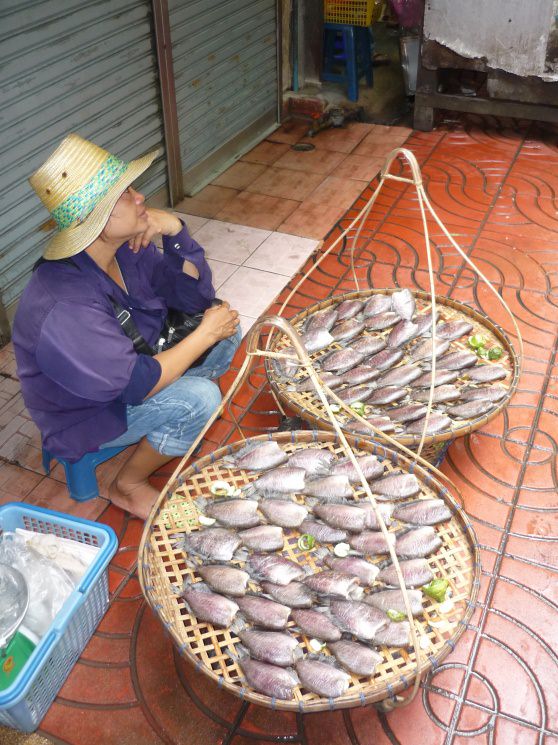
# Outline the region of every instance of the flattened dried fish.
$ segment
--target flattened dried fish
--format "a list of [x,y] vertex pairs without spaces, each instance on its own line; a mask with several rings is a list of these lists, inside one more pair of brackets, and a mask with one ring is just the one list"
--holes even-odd
[[379,572],[378,568],[375,564],[371,563],[366,560],[359,557],[351,556],[340,558],[329,555],[325,559],[325,563],[333,570],[347,575],[356,577],[364,586],[372,586]]
[[305,533],[313,536],[318,541],[322,543],[331,543],[346,542],[348,535],[346,531],[332,528],[330,526],[315,520],[307,519],[304,520],[299,529],[301,533]]
[[387,412],[388,416],[393,420],[399,422],[407,422],[422,418],[426,414],[427,408],[424,404],[414,403],[388,409]]
[[[415,587],[427,584],[433,579],[434,575],[427,562],[426,559],[420,558],[400,562],[403,579],[406,587]],[[392,563],[380,571],[377,579],[387,585],[395,586],[399,586],[399,582],[397,576],[394,565]]]
[[356,577],[332,570],[326,570],[310,575],[303,581],[309,588],[319,596],[328,598],[359,599],[363,596],[363,590],[360,586]]
[[324,499],[344,498],[352,496],[353,492],[347,476],[338,474],[307,481],[302,493]]
[[[367,480],[377,478],[383,473],[384,467],[375,455],[369,453],[368,455],[356,456],[356,460],[363,474]],[[360,483],[360,478],[355,467],[349,458],[344,458],[336,463],[332,469],[332,475],[346,475],[350,483]]]
[[439,324],[436,329],[436,335],[440,338],[450,341],[455,340],[467,334],[470,334],[473,329],[473,325],[466,321],[458,320]]
[[409,289],[403,289],[403,290],[392,293],[391,297],[393,310],[397,313],[404,319],[409,321],[413,318],[416,308],[415,300],[413,295]]
[[365,318],[365,325],[368,330],[383,330],[395,325],[401,318],[398,314],[390,311]]
[[450,519],[452,514],[450,509],[442,499],[423,499],[398,506],[393,513],[393,517],[399,520],[410,524],[421,525],[433,525]]
[[347,347],[327,355],[319,361],[323,370],[341,373],[361,363],[364,359],[365,355],[361,352],[356,351],[350,347]]
[[[386,613],[389,609],[402,613],[406,613],[402,590],[398,589],[392,590],[384,590],[367,595],[364,600],[369,604],[378,608]],[[423,611],[422,600],[422,591],[409,589],[407,592],[411,608],[412,615],[415,616],[421,615]]]
[[[367,417],[366,420],[381,431],[389,432],[394,430],[395,426],[388,416],[376,416],[374,417]],[[361,422],[351,422],[346,425],[353,433],[360,434],[368,437],[372,437],[373,433],[366,425]]]
[[[358,502],[358,506],[366,512],[367,514],[366,528],[370,530],[380,530],[379,519],[372,503],[365,499]],[[395,505],[390,503],[385,503],[377,505],[378,510],[381,514],[385,524],[388,526],[391,524],[391,518]]]
[[388,385],[373,391],[366,400],[371,405],[384,405],[403,399],[407,394],[406,390],[399,386]]
[[[341,386],[344,381],[340,376],[330,372],[320,371],[319,376],[324,384],[331,388],[332,390]],[[309,376],[304,378],[295,384],[288,385],[286,390],[293,391],[302,392],[315,391],[315,387],[313,382]]]
[[404,386],[419,378],[424,373],[419,366],[408,364],[394,368],[383,375],[377,380],[376,384],[379,388],[390,385]]
[[402,320],[396,324],[389,334],[388,337],[387,343],[389,347],[399,347],[405,344],[417,336],[419,331],[419,326],[411,321],[407,320]]
[[370,483],[370,487],[374,494],[387,497],[389,499],[401,499],[413,496],[420,492],[420,483],[414,474],[408,473],[392,473],[382,478],[374,481]]
[[338,315],[338,320],[340,321],[345,319],[349,319],[357,315],[362,309],[364,305],[363,301],[356,299],[351,300],[346,300],[337,305],[336,308]]
[[[460,390],[456,387],[452,385],[441,385],[434,388],[432,403],[439,403],[458,400],[460,396]],[[429,398],[430,389],[421,389],[412,394],[417,401],[425,403],[428,402]]]
[[247,620],[259,626],[270,629],[279,630],[286,628],[290,615],[291,611],[290,607],[281,604],[263,597],[254,595],[247,595],[237,600],[240,610]]
[[292,610],[291,617],[304,634],[310,637],[314,637],[327,642],[340,640],[341,636],[341,632],[325,613],[321,610],[301,610]]
[[216,500],[206,500],[202,499],[196,500],[196,505],[203,514],[216,520],[225,527],[244,528],[254,527],[261,522],[260,518],[257,513],[258,503],[256,500],[248,499],[235,499],[227,498]]
[[[438,370],[437,368],[434,378],[436,386],[452,383],[459,377],[459,371],[447,370]],[[411,388],[429,388],[431,383],[432,375],[430,370],[419,377],[411,383]]]
[[476,354],[466,351],[456,351],[443,356],[437,362],[437,366],[439,369],[460,370],[475,365],[478,359]]
[[398,363],[403,358],[404,352],[400,349],[396,349],[388,348],[372,356],[367,359],[367,364],[375,367],[379,370],[382,371],[392,367]]
[[288,463],[289,467],[294,467],[303,468],[307,474],[315,476],[329,473],[336,457],[328,450],[323,448],[308,448],[295,451],[289,458]]
[[275,525],[286,528],[297,528],[307,516],[308,512],[305,506],[297,503],[291,500],[279,499],[264,499],[259,503],[259,508],[269,522]]
[[395,536],[390,533],[387,541],[382,532],[373,531],[364,531],[364,532],[356,534],[350,536],[349,540],[349,544],[353,550],[365,555],[374,555],[389,553],[389,545],[395,545]]
[[382,656],[372,649],[357,642],[346,640],[341,640],[328,645],[333,654],[341,665],[350,672],[360,676],[370,676],[374,675],[376,667],[382,660]]
[[395,622],[390,621],[386,626],[378,630],[374,636],[374,643],[381,646],[400,647],[408,646],[411,642],[410,629],[409,621]]
[[299,645],[297,639],[288,634],[274,631],[263,631],[252,629],[247,629],[237,633],[242,643],[249,651],[252,659],[258,660],[282,667],[287,667],[294,664],[302,655],[302,649]]
[[294,695],[294,689],[301,683],[293,670],[286,668],[282,668],[277,666],[251,659],[246,651],[243,656],[239,657],[239,664],[243,672],[249,686],[263,694],[273,698],[288,700],[292,699]]
[[277,467],[286,461],[288,456],[274,439],[257,443],[250,443],[234,453],[223,458],[224,463],[231,463],[239,468],[247,470],[262,470]]
[[310,589],[300,582],[293,581],[284,586],[274,584],[270,582],[262,582],[261,585],[264,592],[280,603],[288,606],[292,608],[311,608],[314,597]]
[[336,393],[339,399],[349,405],[357,401],[365,401],[370,395],[374,391],[374,387],[371,385],[356,385],[337,392]]
[[335,341],[349,340],[360,334],[364,330],[365,326],[364,322],[353,317],[334,326],[331,330],[331,335]]
[[[432,313],[428,311],[428,313],[416,316],[415,321],[419,328],[416,336],[427,336],[431,335],[432,325]],[[438,310],[436,313],[436,323],[439,316]]]
[[[428,420],[428,425],[426,431],[427,435],[435,434],[439,432],[444,431],[451,428],[452,422],[450,418],[443,414],[439,413],[432,413]],[[418,419],[405,427],[408,434],[421,435],[424,427],[425,418]]]
[[305,577],[305,571],[296,563],[282,556],[274,555],[252,554],[246,564],[246,569],[254,579],[268,581],[278,585],[286,586],[293,581],[299,580]]
[[313,509],[314,513],[326,523],[332,527],[355,532],[359,532],[365,529],[368,518],[367,512],[356,506],[347,504],[318,504]]
[[352,634],[362,641],[372,641],[376,632],[384,626],[386,626],[389,620],[385,614],[378,609],[363,602],[355,601],[332,601],[330,605],[330,609],[333,616],[341,629]]
[[435,346],[431,337],[417,344],[410,352],[410,359],[414,362],[424,359],[428,359],[432,357],[433,348],[435,347],[435,354],[437,360],[441,355],[445,354],[450,347],[450,342],[438,339]]
[[461,400],[465,401],[482,400],[487,400],[494,403],[498,402],[506,396],[508,391],[504,386],[481,387],[474,387],[472,386],[463,388],[461,392]]
[[344,373],[340,376],[343,382],[353,386],[366,383],[375,379],[380,375],[380,371],[375,367],[373,367],[368,364],[362,364]]
[[199,621],[210,623],[216,626],[227,628],[230,626],[235,616],[239,609],[237,603],[219,594],[213,592],[202,582],[197,583],[185,583],[180,595],[185,600],[189,610],[196,618]]
[[379,352],[386,348],[386,341],[381,337],[370,335],[362,335],[359,339],[352,342],[352,349],[361,353],[366,356],[370,356]]
[[250,578],[248,573],[240,569],[226,565],[204,565],[196,567],[196,570],[209,587],[216,592],[233,596],[245,596],[247,589],[247,584]]
[[204,559],[220,562],[231,560],[235,551],[241,544],[241,540],[235,532],[224,528],[209,528],[182,535],[176,546],[186,553],[199,556]]
[[378,293],[371,296],[369,300],[366,302],[362,312],[365,318],[383,313],[390,310],[392,306],[392,301],[390,296]]
[[432,526],[425,526],[410,530],[396,539],[395,545],[396,555],[408,558],[423,558],[437,550],[441,547],[442,541]]
[[447,412],[450,416],[461,419],[468,419],[475,418],[482,415],[490,410],[494,408],[494,404],[486,399],[479,399],[477,400],[468,401],[465,403],[456,405],[449,408]]
[[296,665],[296,669],[302,685],[307,689],[321,696],[329,698],[336,698],[344,694],[348,690],[350,682],[350,677],[345,671],[341,670],[335,665],[325,661],[308,658],[299,661]]
[[503,366],[494,364],[486,364],[482,365],[478,365],[468,370],[466,374],[473,381],[481,383],[486,382],[492,382],[506,378],[508,373]]
[[324,328],[329,331],[337,321],[338,317],[338,313],[336,309],[332,308],[326,308],[325,310],[314,312],[308,319],[305,326],[305,332],[307,332],[319,328]]
[[241,531],[238,534],[244,546],[257,551],[273,551],[283,549],[284,543],[284,537],[282,528],[274,525],[261,525],[256,527]]
[[306,471],[302,468],[284,466],[270,470],[262,475],[244,489],[245,493],[251,493],[254,491],[264,494],[290,493],[297,492],[303,489],[305,483]]
[[304,333],[301,338],[301,342],[309,354],[323,349],[327,347],[335,341],[335,337],[328,331],[324,328],[317,328]]

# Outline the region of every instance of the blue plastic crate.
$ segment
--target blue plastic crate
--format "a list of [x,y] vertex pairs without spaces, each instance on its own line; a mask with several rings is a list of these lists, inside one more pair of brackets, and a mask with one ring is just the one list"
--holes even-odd
[[49,708],[108,607],[108,565],[117,550],[118,542],[114,531],[108,526],[45,509],[19,503],[10,503],[0,507],[0,534],[20,528],[38,533],[46,533],[94,546],[100,549],[78,585],[61,608],[49,630],[42,639],[12,685],[0,693],[0,723],[29,733],[36,729]]

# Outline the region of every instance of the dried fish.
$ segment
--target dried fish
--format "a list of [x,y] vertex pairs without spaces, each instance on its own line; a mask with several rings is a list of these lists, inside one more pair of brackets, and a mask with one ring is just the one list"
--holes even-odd
[[199,621],[210,623],[216,626],[227,628],[230,626],[235,616],[239,609],[237,603],[219,594],[213,592],[202,582],[195,583],[185,582],[184,586],[181,592],[181,596],[185,601],[189,611]]
[[436,334],[439,338],[451,341],[455,340],[467,334],[470,334],[473,329],[473,325],[466,321],[458,320],[439,324],[436,329]]
[[404,386],[419,378],[423,373],[420,367],[411,364],[407,364],[394,368],[383,375],[377,380],[376,384],[378,388],[384,387],[390,385]]
[[404,352],[400,349],[396,349],[388,348],[390,349],[385,349],[367,359],[367,364],[376,368],[381,371],[386,370],[396,365],[404,356]]
[[423,558],[437,550],[441,547],[442,543],[440,538],[433,527],[428,526],[412,529],[397,538],[395,544],[396,555],[410,558]]
[[247,528],[257,526],[261,521],[259,515],[257,514],[258,504],[257,500],[247,499],[234,499],[230,498],[215,500],[200,499],[196,500],[196,505],[200,512],[205,515],[214,519],[222,525],[226,527],[239,528]]
[[329,555],[325,559],[326,565],[336,572],[340,572],[349,576],[355,576],[364,586],[372,586],[379,572],[378,566],[360,557],[351,556],[340,558]]
[[322,543],[334,543],[343,542],[347,540],[348,535],[346,531],[332,528],[329,526],[319,521],[308,519],[304,520],[299,529],[301,532],[311,535],[318,541]]
[[284,537],[282,528],[274,525],[261,525],[256,527],[241,531],[238,534],[244,546],[250,549],[258,551],[273,551],[283,549],[284,543]]
[[244,597],[239,598],[237,602],[241,612],[249,621],[259,626],[275,630],[280,630],[286,628],[290,615],[291,611],[290,607],[281,604],[263,597],[254,595],[245,595]]
[[506,378],[508,374],[506,370],[503,366],[494,364],[486,364],[482,365],[477,365],[471,369],[467,370],[466,374],[472,381],[480,383],[489,382],[494,382]]
[[331,570],[325,570],[308,576],[304,581],[307,586],[320,597],[350,599],[360,599],[363,594],[363,590],[360,586],[357,577]]
[[288,667],[296,662],[303,654],[302,649],[299,645],[297,639],[286,633],[274,631],[264,631],[252,629],[247,629],[237,633],[242,643],[249,651],[252,658],[253,659],[268,663],[282,667]]
[[320,363],[323,370],[341,373],[360,364],[364,359],[365,355],[361,352],[356,351],[349,347],[333,352],[320,359]]
[[407,320],[402,320],[396,324],[389,334],[387,342],[388,347],[400,347],[416,337],[419,331],[419,326],[411,321]]
[[[392,590],[384,590],[367,595],[363,600],[367,603],[378,608],[386,613],[390,610],[406,614],[406,610],[404,602],[403,593],[399,588]],[[422,592],[419,590],[408,589],[407,592],[410,604],[412,615],[415,617],[423,613],[422,598]]]
[[265,473],[251,483],[244,489],[245,493],[249,494],[256,491],[262,494],[292,493],[300,491],[304,488],[306,473],[303,468],[282,466],[284,467],[275,468]]
[[[434,388],[432,400],[435,404],[459,399],[460,395],[460,390],[456,387],[452,385],[441,385]],[[413,394],[413,397],[419,402],[427,403],[429,399],[430,389],[421,389]]]
[[252,554],[246,564],[246,569],[254,579],[272,582],[277,585],[286,586],[291,582],[303,579],[306,575],[305,571],[296,563],[282,556],[274,555],[256,554]]
[[373,385],[356,385],[337,392],[337,396],[340,400],[349,405],[357,401],[365,401],[374,390]]
[[299,661],[296,665],[296,669],[301,682],[306,689],[326,698],[336,698],[346,693],[349,687],[350,681],[350,677],[345,671],[341,670],[335,665],[320,659],[315,659],[307,658]]
[[338,315],[338,319],[339,321],[352,318],[358,314],[362,309],[364,305],[364,302],[355,298],[354,300],[346,300],[337,305],[336,308]]
[[387,385],[374,391],[368,396],[367,401],[370,405],[385,405],[402,399],[407,395],[407,391],[403,388],[399,386],[391,386]]
[[[367,513],[366,528],[370,530],[380,530],[379,520],[375,509],[371,502],[364,500],[358,501],[358,506]],[[377,504],[377,508],[387,526],[391,525],[391,518],[395,505],[390,503]]]
[[325,310],[314,312],[316,313],[311,314],[306,323],[305,328],[305,332],[320,328],[323,328],[329,331],[337,321],[338,317],[338,311],[333,308],[326,308]]
[[250,578],[248,573],[240,569],[226,565],[203,565],[194,567],[209,587],[216,592],[233,596],[245,596],[247,589],[247,585]]
[[368,517],[366,511],[362,510],[360,507],[348,504],[318,504],[313,509],[314,513],[326,523],[332,527],[355,532],[359,532],[365,529]]
[[413,295],[409,289],[403,289],[403,290],[392,293],[391,297],[393,310],[397,313],[404,319],[409,321],[412,319],[416,309],[416,303]]
[[223,462],[232,464],[239,468],[247,470],[262,470],[277,467],[286,461],[288,456],[275,440],[269,440],[264,442],[250,443],[234,453],[223,458]]
[[[406,587],[415,587],[424,585],[431,581],[434,576],[430,568],[426,559],[421,558],[419,559],[413,559],[399,562],[404,582]],[[395,586],[399,586],[399,582],[394,565],[390,564],[380,571],[377,579],[387,585]]]
[[426,405],[415,403],[410,404],[388,409],[387,412],[388,416],[393,420],[399,422],[407,422],[422,418],[426,413],[427,409]]
[[382,337],[370,335],[362,335],[358,340],[354,340],[351,345],[354,350],[362,353],[363,355],[368,356],[375,354],[386,348],[386,342]]
[[374,636],[373,641],[376,645],[394,647],[404,647],[410,645],[411,641],[410,630],[410,625],[408,621],[394,622],[390,621],[386,626],[378,630]]
[[309,608],[312,606],[314,597],[310,589],[305,585],[298,581],[293,581],[288,584],[283,586],[268,582],[262,582],[261,585],[264,592],[280,603],[288,606],[292,608]]
[[[415,322],[419,328],[416,336],[431,336],[432,324],[432,314],[433,313],[429,312],[424,314],[415,316]],[[439,315],[438,311],[436,311],[436,322],[438,321]]]
[[231,560],[236,549],[241,545],[241,540],[235,532],[224,528],[210,528],[183,534],[175,547],[189,554],[196,555],[204,559],[218,562]]
[[332,466],[335,460],[335,456],[328,450],[324,448],[308,448],[295,451],[289,458],[288,462],[288,466],[292,467],[303,468],[308,476],[324,475],[330,472]]
[[[367,417],[366,420],[381,431],[387,432],[395,430],[395,426],[388,416],[376,416],[374,417]],[[363,435],[369,437],[373,437],[373,431],[361,422],[349,422],[346,426],[354,433]]]
[[442,499],[422,499],[398,506],[393,513],[393,517],[399,520],[410,524],[419,525],[433,525],[450,519],[452,514],[450,509]]
[[[443,414],[433,412],[428,419],[428,424],[426,430],[426,435],[430,435],[450,429],[452,424],[451,419]],[[425,418],[413,422],[405,427],[408,434],[421,435],[424,428]]]
[[413,496],[420,492],[420,483],[414,474],[408,473],[392,473],[382,478],[374,481],[370,483],[370,487],[374,494],[392,499],[401,499]]
[[365,304],[362,311],[365,318],[383,313],[390,310],[392,306],[392,301],[390,296],[378,293],[371,296],[369,300]]
[[[375,455],[369,453],[368,455],[356,456],[355,458],[363,474],[367,480],[377,478],[383,473],[384,467]],[[351,484],[360,483],[360,477],[352,461],[348,458],[344,458],[336,463],[331,470],[332,475],[345,475]]]
[[447,412],[450,416],[462,419],[471,419],[482,415],[492,409],[493,409],[494,405],[492,402],[486,399],[478,399],[476,400],[472,400],[465,403],[456,405],[449,408]]
[[331,329],[331,335],[335,341],[347,341],[359,335],[364,330],[365,326],[364,322],[355,318],[351,318],[336,325]]
[[363,641],[372,641],[377,631],[388,623],[388,619],[386,615],[378,609],[363,602],[355,601],[341,601],[333,600],[330,605],[331,612],[336,622],[342,630],[352,634],[359,639]]
[[301,683],[294,671],[288,668],[282,668],[277,666],[251,659],[246,651],[242,655],[242,650],[238,646],[237,651],[241,652],[242,656],[239,655],[238,663],[242,670],[249,686],[269,697],[284,700],[289,700],[293,698],[294,694],[294,689]]
[[389,311],[381,314],[365,318],[365,325],[368,330],[383,330],[395,325],[401,318],[399,314]]
[[[320,371],[319,376],[322,382],[330,388],[333,389],[340,387],[344,381],[340,376],[330,372]],[[304,392],[315,391],[315,387],[312,380],[309,376],[304,378],[295,384],[288,385],[286,390],[300,392]]]
[[342,639],[328,645],[333,654],[341,665],[350,672],[360,676],[370,676],[374,675],[376,667],[383,660],[382,656],[372,649],[357,642]]
[[297,503],[289,499],[264,499],[259,503],[259,508],[269,522],[275,525],[286,528],[297,528],[307,516],[308,512],[305,506]]
[[340,640],[341,636],[341,632],[329,617],[327,613],[322,610],[312,609],[314,610],[301,610],[292,610],[291,617],[294,622],[301,630],[305,634],[310,637],[314,637],[327,642]]
[[368,364],[362,364],[344,373],[340,376],[343,382],[353,386],[369,382],[380,376],[380,371],[375,367],[373,367]]
[[374,531],[364,531],[364,532],[356,534],[350,536],[349,543],[352,549],[362,554],[369,555],[374,555],[389,553],[389,545],[395,545],[395,536],[390,533],[387,541],[382,532]]
[[410,359],[414,362],[424,359],[430,359],[432,356],[433,349],[435,349],[435,353],[436,359],[447,352],[450,347],[450,342],[438,339],[434,345],[432,338],[428,338],[413,347],[410,353]]
[[307,481],[303,491],[304,494],[323,499],[327,499],[344,498],[352,496],[353,492],[347,476],[338,474]]
[[324,328],[317,328],[306,332],[302,335],[300,340],[303,345],[309,354],[323,349],[327,347],[335,341],[335,337],[330,332]]
[[480,387],[469,386],[461,389],[461,400],[465,401],[486,400],[495,403],[504,398],[508,392],[507,388],[502,386]]
[[[434,378],[434,384],[437,386],[452,383],[459,377],[459,371],[447,370],[438,370],[437,368]],[[430,370],[424,373],[410,384],[412,388],[430,388],[432,377],[432,373]]]
[[456,351],[443,356],[437,362],[437,366],[439,369],[460,370],[475,365],[478,359],[475,353],[464,351]]

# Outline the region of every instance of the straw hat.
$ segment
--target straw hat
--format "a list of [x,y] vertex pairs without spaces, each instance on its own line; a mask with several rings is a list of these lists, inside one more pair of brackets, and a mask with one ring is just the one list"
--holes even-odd
[[43,255],[47,259],[58,259],[70,257],[82,251],[97,238],[108,221],[111,211],[121,195],[152,163],[159,151],[154,151],[136,160],[126,163],[99,146],[73,133],[67,136],[52,155],[29,179],[30,184],[50,213],[59,230],[48,243]]

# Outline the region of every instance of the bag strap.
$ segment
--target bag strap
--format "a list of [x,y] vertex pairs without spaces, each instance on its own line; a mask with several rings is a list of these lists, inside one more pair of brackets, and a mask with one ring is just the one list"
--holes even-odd
[[122,329],[132,342],[135,350],[139,354],[145,354],[153,357],[156,352],[146,341],[137,328],[129,311],[119,304],[113,297],[108,297],[113,308],[117,319]]

